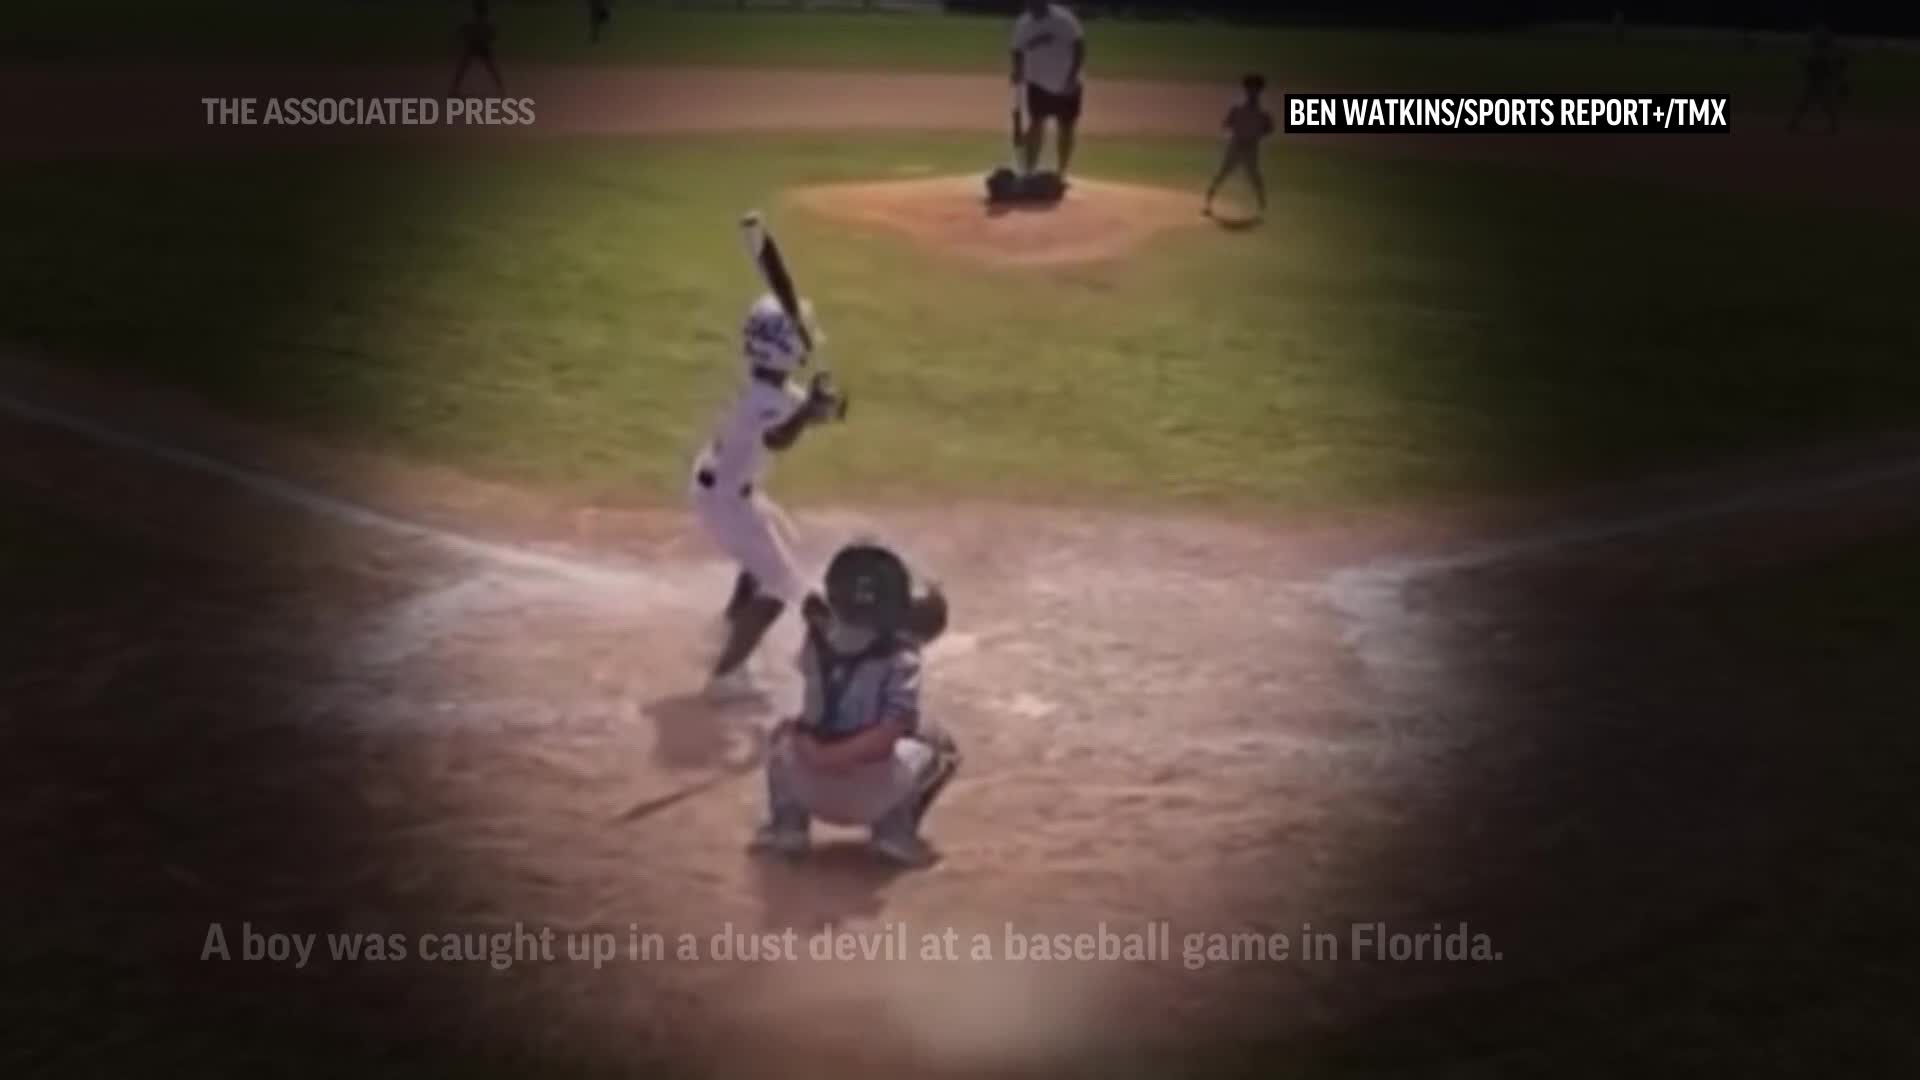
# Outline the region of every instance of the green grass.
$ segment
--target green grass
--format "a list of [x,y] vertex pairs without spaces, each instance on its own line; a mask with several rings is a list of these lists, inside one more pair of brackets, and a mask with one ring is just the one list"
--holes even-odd
[[[1442,164],[1293,151],[1268,163],[1275,203],[1265,229],[1233,235],[1202,227],[1165,236],[1134,260],[1050,270],[1000,269],[928,254],[887,231],[852,228],[779,207],[776,193],[793,183],[871,177],[908,165],[963,172],[998,156],[987,139],[718,139],[580,141],[444,154],[360,150],[119,166],[81,162],[16,167],[0,179],[0,199],[20,213],[0,275],[0,337],[202,391],[225,407],[400,454],[592,498],[646,501],[676,498],[686,460],[737,378],[733,330],[756,285],[731,228],[742,207],[767,204],[832,337],[828,356],[855,397],[853,424],[821,432],[782,465],[781,488],[798,497],[874,500],[970,496],[1263,509],[1363,505],[1582,481],[1914,419],[1920,413],[1919,320],[1899,273],[1916,241],[1914,222]],[[1087,163],[1095,173],[1196,188],[1211,165],[1211,143],[1104,141]]]
[[[1638,40],[1563,33],[1426,33],[1229,26],[1217,23],[1090,20],[1091,71],[1097,75],[1230,81],[1250,67],[1267,71],[1280,86],[1513,92],[1579,90],[1730,93],[1737,111],[1785,108],[1798,90],[1798,48],[1769,40],[1743,50],[1732,41]],[[684,11],[630,4],[618,7],[608,38],[589,45],[582,4],[518,5],[498,5],[503,62],[671,63],[951,71],[1003,71],[1010,23],[1000,18],[840,13]],[[164,4],[109,0],[79,5],[61,0],[14,0],[0,34],[0,56],[25,59],[138,58],[340,61],[447,60],[464,6],[452,3],[376,4],[329,0],[266,4],[243,0],[177,0]],[[1920,56],[1883,50],[1859,58],[1852,108],[1869,112],[1903,113],[1920,98]]]

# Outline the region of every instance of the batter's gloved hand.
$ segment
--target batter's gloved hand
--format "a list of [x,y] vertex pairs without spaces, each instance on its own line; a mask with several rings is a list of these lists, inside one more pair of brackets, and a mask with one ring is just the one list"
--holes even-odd
[[809,386],[808,405],[811,415],[818,421],[844,420],[847,413],[847,398],[834,387],[830,372],[820,371],[814,375]]

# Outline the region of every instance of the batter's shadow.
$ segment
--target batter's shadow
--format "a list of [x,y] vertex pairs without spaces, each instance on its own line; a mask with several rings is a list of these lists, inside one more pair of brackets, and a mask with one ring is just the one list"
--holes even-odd
[[739,747],[744,738],[759,743],[752,720],[768,712],[772,702],[763,692],[728,701],[713,701],[697,693],[683,693],[665,697],[642,707],[641,712],[653,722],[655,729],[653,758],[664,769],[679,771],[719,768],[739,759]]
[[698,694],[679,694],[643,706],[642,711],[656,726],[653,757],[668,771],[706,771],[708,775],[672,791],[639,802],[620,815],[619,822],[632,822],[649,817],[688,799],[751,774],[760,772],[765,762],[766,740],[751,721],[769,708],[765,697],[752,696],[728,703],[713,703]]

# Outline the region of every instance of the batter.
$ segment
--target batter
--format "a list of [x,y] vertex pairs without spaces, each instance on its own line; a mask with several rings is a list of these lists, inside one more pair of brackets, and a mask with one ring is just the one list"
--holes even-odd
[[693,463],[688,492],[695,516],[714,543],[740,568],[725,613],[728,637],[712,668],[705,691],[711,699],[757,694],[745,664],[786,607],[800,599],[804,591],[787,544],[776,525],[783,517],[763,489],[769,453],[790,450],[809,426],[844,415],[844,404],[824,371],[816,374],[805,391],[794,385],[793,375],[808,362],[810,348],[825,340],[810,316],[811,304],[801,305],[810,333],[804,333],[770,292],[752,303],[742,327],[742,348],[747,377],[734,401]]

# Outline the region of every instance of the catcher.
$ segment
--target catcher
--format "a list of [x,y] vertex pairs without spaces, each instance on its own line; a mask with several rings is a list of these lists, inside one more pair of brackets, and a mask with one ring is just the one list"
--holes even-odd
[[491,18],[487,0],[474,0],[472,19],[460,27],[459,36],[462,50],[447,97],[458,97],[469,66],[477,61],[486,69],[498,94],[504,94],[504,85],[495,60],[495,45],[497,29]]
[[773,729],[767,761],[768,818],[750,844],[754,852],[798,856],[809,850],[811,820],[870,829],[870,848],[881,856],[907,867],[925,867],[938,858],[919,834],[923,818],[960,763],[952,738],[923,724],[920,709],[923,647],[943,634],[949,621],[946,600],[937,585],[918,590],[905,563],[886,546],[858,541],[839,550],[826,571],[824,593],[810,593],[802,608],[808,627],[798,661],[805,683],[803,712]]

